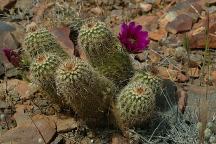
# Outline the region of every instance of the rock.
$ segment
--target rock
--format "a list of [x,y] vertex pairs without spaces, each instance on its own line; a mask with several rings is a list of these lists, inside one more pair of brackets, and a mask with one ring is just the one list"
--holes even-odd
[[103,13],[103,9],[102,9],[99,7],[94,7],[96,8],[92,8],[91,11],[93,13],[97,15],[102,15]]
[[14,6],[17,0],[0,0],[0,10],[3,11],[5,9],[9,9]]
[[177,47],[175,50],[175,54],[174,55],[176,60],[179,61],[183,61],[181,60],[185,59],[186,55],[187,57],[187,52],[185,48],[183,47]]
[[208,12],[211,14],[215,12],[216,10],[216,6],[212,6],[208,8]]
[[153,4],[156,3],[156,0],[143,0],[147,3]]
[[171,22],[168,23],[166,27],[166,29],[167,31],[172,33],[175,34],[180,32],[184,32],[190,30],[192,28],[193,20],[191,17],[184,14],[177,16],[176,19]]
[[[0,22],[0,33],[1,31],[0,35],[0,37],[2,33],[5,32],[11,32],[15,30],[15,27],[12,26],[4,22]],[[1,0],[0,2],[1,4]]]
[[158,63],[161,59],[161,58],[160,54],[155,51],[149,51],[149,53],[148,57],[150,60],[151,64],[153,64]]
[[60,135],[58,135],[53,142],[49,143],[52,144],[65,144],[65,142],[64,138]]
[[160,28],[160,29],[153,31],[152,30],[149,34],[149,38],[153,40],[158,41],[162,40],[164,38],[165,40],[167,36],[167,32],[164,28]]
[[[200,19],[199,23],[195,24],[192,31],[189,32],[190,48],[194,49],[195,48],[205,48],[206,42],[205,38],[206,38],[205,30],[206,24],[206,20],[207,22],[206,18],[201,20]],[[216,48],[216,38],[214,34],[216,30],[216,13],[212,13],[214,14],[210,14],[209,17],[209,48]]]
[[60,117],[54,116],[50,116],[53,120],[55,123],[57,128],[57,132],[68,132],[78,127],[79,126],[79,122],[74,119],[73,117],[61,116]]
[[148,53],[144,52],[138,54],[136,54],[134,58],[134,59],[140,61],[138,62],[143,62],[147,59]]
[[185,75],[179,71],[168,68],[166,68],[161,66],[159,67],[158,68],[158,75],[163,79],[169,79],[173,81],[184,82],[185,82],[189,80],[189,77]]
[[54,122],[48,119],[46,116],[42,115],[37,115],[33,117],[32,118],[32,122],[30,123],[26,123],[19,126],[8,131],[0,137],[0,143],[8,143],[27,144],[36,144],[41,143],[45,144],[46,143],[50,143],[51,139],[52,139],[56,132],[56,128]]
[[112,138],[111,143],[112,144],[129,144],[129,141],[121,135],[119,134],[113,134],[111,140]]
[[33,1],[27,0],[18,0],[15,6],[15,8],[18,8],[22,10],[31,10],[31,9],[33,6]]
[[[7,81],[7,88],[9,91],[13,91],[18,94],[20,98],[25,100],[28,99],[29,99],[30,95],[31,88],[30,87],[28,83],[28,82],[16,79],[11,79]],[[1,83],[3,84],[0,84],[0,87],[5,87],[2,85],[5,85],[5,83]]]
[[133,20],[134,22],[143,26],[143,29],[149,31],[156,30],[156,29],[158,26],[158,16],[152,15],[147,15],[149,16],[142,15],[144,16],[140,16],[136,18]]
[[216,0],[208,0],[207,2],[206,0],[206,5],[209,6],[215,5],[216,4]]
[[143,12],[148,12],[152,10],[152,4],[144,3],[140,3],[140,8],[141,8]]

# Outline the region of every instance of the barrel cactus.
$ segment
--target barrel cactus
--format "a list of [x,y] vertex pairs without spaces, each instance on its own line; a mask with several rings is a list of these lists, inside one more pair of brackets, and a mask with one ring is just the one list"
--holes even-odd
[[36,31],[28,33],[25,38],[24,41],[24,47],[27,52],[33,57],[37,55],[45,52],[49,52],[57,54],[62,57],[67,57],[67,55],[57,42],[55,38],[47,29],[43,28],[41,28]]
[[32,82],[40,86],[43,91],[47,93],[50,97],[49,98],[54,102],[60,105],[61,105],[61,101],[58,96],[57,93],[54,76],[55,76],[55,70],[58,65],[60,61],[60,58],[54,54],[48,53],[42,53],[44,54],[40,54],[35,57],[30,67],[32,78]]
[[115,93],[115,87],[113,83],[109,80],[95,72],[93,68],[87,63],[77,58],[71,58],[62,63],[57,70],[57,74],[55,78],[58,92],[63,98],[65,102],[72,107],[72,108],[81,118],[85,120],[88,125],[96,125],[100,123],[102,118],[105,118],[110,105],[110,101]]
[[121,46],[120,42],[118,40],[107,27],[104,23],[99,21],[93,20],[89,20],[82,26],[79,33],[78,40],[79,45],[84,52],[88,60],[93,67],[102,74],[109,79],[113,81],[117,85],[121,87],[126,84],[130,77],[132,77],[133,73],[133,69],[129,57],[124,51]]
[[128,128],[132,127],[136,125],[139,125],[151,118],[154,112],[156,104],[156,99],[155,94],[152,88],[148,85],[139,80],[135,81],[133,81],[129,82],[127,86],[124,87],[117,97],[114,104],[113,108],[113,112],[116,119],[117,125],[121,128]]

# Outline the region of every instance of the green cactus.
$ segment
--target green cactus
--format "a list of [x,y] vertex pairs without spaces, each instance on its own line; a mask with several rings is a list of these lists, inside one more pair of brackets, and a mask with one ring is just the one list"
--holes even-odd
[[106,26],[105,23],[94,20],[90,20],[85,23],[81,28],[79,33],[78,42],[80,46],[83,50],[88,60],[93,67],[103,75],[114,82],[117,86],[123,87],[132,76],[133,74],[133,69],[129,57],[124,51],[120,43],[117,39],[112,33]]
[[121,128],[129,128],[147,121],[149,119],[150,119],[154,112],[156,104],[156,98],[152,88],[148,85],[139,80],[135,81],[135,80],[129,82],[127,86],[125,86],[119,94],[113,106],[113,111],[116,121],[117,125]]
[[31,74],[32,76],[32,82],[40,86],[43,91],[47,93],[50,97],[50,100],[56,103],[60,106],[62,105],[58,95],[57,94],[57,90],[56,88],[54,76],[55,76],[55,70],[58,65],[60,61],[60,58],[57,56],[53,54],[47,53],[49,54],[40,54],[35,57],[30,67]]
[[46,52],[49,52],[57,54],[61,57],[67,57],[67,55],[57,42],[54,37],[47,29],[43,28],[41,28],[34,32],[31,32],[27,34],[24,40],[24,47],[27,52],[29,52],[32,57],[37,56],[35,55],[39,54]]
[[80,117],[86,121],[88,125],[96,125],[103,121],[98,121],[105,117],[107,113],[110,103],[110,101],[114,94],[116,90],[114,84],[109,80],[95,72],[93,68],[87,63],[77,58],[73,58],[67,60],[59,66],[55,80],[56,80],[56,84],[59,95],[61,95],[68,105],[70,105],[75,112],[77,112]]
[[147,85],[150,86],[150,87],[153,91],[155,94],[159,94],[161,91],[162,80],[159,77],[148,72],[142,71],[138,71],[134,76],[132,79],[132,81],[136,81],[140,80],[141,81]]

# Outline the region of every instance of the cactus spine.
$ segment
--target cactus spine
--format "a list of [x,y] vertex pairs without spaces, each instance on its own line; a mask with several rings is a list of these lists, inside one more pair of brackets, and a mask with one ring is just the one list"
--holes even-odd
[[59,95],[63,96],[64,100],[71,106],[74,111],[90,125],[96,124],[103,118],[104,118],[107,113],[110,103],[110,101],[113,96],[115,92],[115,87],[113,83],[109,80],[101,76],[96,72],[93,69],[90,65],[83,61],[77,58],[73,58],[68,60],[61,64],[57,70],[56,83]]
[[114,37],[112,33],[106,26],[103,22],[92,20],[93,21],[88,21],[81,27],[78,39],[78,42],[80,46],[84,51],[86,55],[88,60],[96,70],[109,79],[113,81],[117,85],[121,87],[126,83],[133,74],[133,70],[129,57],[123,50],[119,42],[116,37]]

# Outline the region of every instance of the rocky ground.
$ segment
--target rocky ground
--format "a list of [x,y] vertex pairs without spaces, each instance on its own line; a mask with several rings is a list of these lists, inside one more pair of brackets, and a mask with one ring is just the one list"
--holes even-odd
[[[178,107],[181,112],[188,108],[193,108],[202,112],[208,104],[208,116],[210,120],[215,115],[216,81],[216,37],[215,33],[216,29],[216,0],[97,0],[78,0],[74,1],[66,0],[66,3],[77,11],[81,17],[86,18],[94,16],[99,18],[108,24],[114,33],[118,34],[120,25],[123,22],[135,21],[138,24],[142,25],[144,29],[149,32],[150,44],[147,50],[142,53],[131,55],[135,69],[146,69],[153,72],[164,79],[170,80],[166,83],[165,92],[170,96],[178,99]],[[41,143],[62,144],[71,144],[80,143],[84,144],[95,143],[99,144],[104,143],[118,144],[129,143],[128,139],[122,136],[120,131],[111,128],[107,129],[92,131],[82,124],[82,122],[73,117],[70,117],[68,113],[60,114],[58,106],[52,105],[47,100],[46,94],[41,92],[39,88],[28,81],[28,73],[21,75],[19,70],[9,63],[4,55],[0,52],[0,143],[35,144]],[[27,31],[41,25],[49,25],[48,18],[53,17],[52,12],[61,0],[51,1],[53,0],[0,0],[0,50],[5,47],[14,49],[16,51],[22,49],[23,39]],[[51,32],[54,34],[61,45],[70,55],[76,54],[77,49],[69,38],[70,30],[65,26],[58,28],[53,28]],[[164,142],[157,142],[152,140],[155,133],[151,134],[148,140],[144,140],[141,129],[130,139],[130,143],[166,143]],[[199,103],[205,101],[205,106]],[[202,120],[200,114],[198,120]]]

